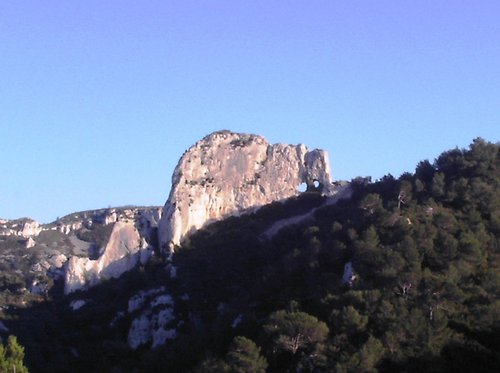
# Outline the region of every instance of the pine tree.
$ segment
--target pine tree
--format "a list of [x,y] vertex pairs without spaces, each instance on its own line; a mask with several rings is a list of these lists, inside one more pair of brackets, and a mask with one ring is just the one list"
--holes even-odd
[[24,348],[17,342],[17,338],[12,335],[8,337],[6,348],[3,344],[0,344],[0,373],[28,373],[28,370],[24,364]]
[[328,337],[329,330],[326,324],[313,316],[303,312],[289,312],[284,310],[280,310],[271,314],[267,322],[263,327],[265,332],[272,337],[274,347],[281,351],[287,351],[295,355],[299,350],[304,349],[313,348],[316,344],[324,341]]
[[260,348],[251,340],[241,336],[237,336],[233,340],[226,356],[226,361],[233,373],[265,373],[268,364],[265,358],[260,355]]

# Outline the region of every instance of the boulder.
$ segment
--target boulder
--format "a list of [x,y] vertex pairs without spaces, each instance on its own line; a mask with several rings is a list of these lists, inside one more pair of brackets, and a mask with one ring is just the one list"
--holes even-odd
[[33,220],[27,220],[22,226],[22,230],[20,234],[22,237],[27,238],[33,236],[38,236],[39,234],[42,230],[42,228],[38,222]]
[[35,240],[30,236],[25,242],[26,249],[27,247],[28,249],[34,247],[36,244]]

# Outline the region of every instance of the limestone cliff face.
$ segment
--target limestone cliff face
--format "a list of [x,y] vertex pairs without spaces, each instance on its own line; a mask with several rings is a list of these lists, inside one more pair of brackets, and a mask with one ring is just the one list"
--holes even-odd
[[102,255],[97,260],[93,260],[74,256],[69,259],[65,273],[65,294],[95,285],[107,278],[115,278],[134,267],[139,262],[141,255],[141,249],[146,249],[144,242],[135,226],[133,221],[119,221],[114,226],[111,235]]
[[162,218],[159,224],[159,237],[161,249],[170,254],[186,235],[210,222],[232,215],[237,215],[266,204],[299,195],[298,186],[305,182],[311,190],[318,184],[324,194],[333,194],[328,156],[325,151],[317,149],[310,151],[303,145],[270,144],[261,136],[220,131],[207,136],[184,153],[174,171],[172,182],[172,189],[163,210]]

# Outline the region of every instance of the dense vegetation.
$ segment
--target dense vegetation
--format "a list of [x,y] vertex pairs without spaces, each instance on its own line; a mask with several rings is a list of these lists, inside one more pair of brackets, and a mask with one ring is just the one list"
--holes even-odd
[[[257,372],[418,372],[500,372],[500,146],[477,138],[468,149],[455,149],[444,153],[433,162],[425,161],[418,164],[414,173],[407,173],[396,179],[389,175],[376,182],[360,179],[352,181],[353,196],[349,199],[318,209],[313,220],[285,228],[270,240],[263,239],[262,233],[276,220],[306,212],[324,201],[323,197],[308,193],[284,203],[275,203],[255,213],[213,224],[190,237],[173,257],[178,277],[169,280],[164,264],[156,258],[146,266],[95,288],[84,294],[89,305],[76,314],[68,310],[67,303],[81,295],[75,294],[66,299],[54,298],[49,302],[11,314],[10,318],[20,320],[19,324],[10,324],[26,348],[28,360],[36,370],[62,371],[69,366],[74,371]],[[127,316],[112,329],[109,322],[137,290],[164,284],[176,300],[176,317],[183,322],[176,339],[157,349],[143,348],[133,352],[126,344]],[[353,270],[344,276],[345,268]]]
[[[223,361],[232,338],[240,335],[253,340],[267,360],[269,372],[294,371],[432,371],[477,372],[498,371],[500,367],[500,274],[499,270],[500,234],[500,147],[477,138],[468,150],[455,149],[444,153],[432,164],[425,160],[418,165],[414,174],[404,174],[398,179],[388,176],[375,183],[359,180],[353,182],[354,194],[351,199],[319,210],[313,223],[288,228],[271,242],[260,242],[248,221],[224,222],[194,236],[177,257],[182,284],[193,298],[189,312],[198,314],[201,326],[192,333],[192,346],[198,346],[200,359],[214,360],[214,355]],[[349,261],[354,269],[353,281],[342,283],[343,268]],[[237,319],[242,322],[232,329],[231,324]],[[292,338],[301,339],[292,347]]]

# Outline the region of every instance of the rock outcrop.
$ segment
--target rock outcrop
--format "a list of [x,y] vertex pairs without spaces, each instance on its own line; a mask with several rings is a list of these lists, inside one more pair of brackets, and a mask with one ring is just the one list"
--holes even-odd
[[[157,243],[157,228],[163,208],[156,206],[142,207],[126,206],[71,213],[48,224],[40,224],[31,218],[9,219],[0,219],[0,265],[4,270],[6,276],[22,272],[36,279],[38,283],[31,286],[32,292],[43,293],[37,289],[44,289],[52,284],[49,278],[55,279],[66,278],[66,293],[97,284],[100,278],[115,277],[139,263],[145,263],[153,253],[153,248]],[[119,255],[112,255],[114,248],[119,246],[116,241],[117,230],[124,234],[133,231],[138,237],[133,245],[125,244],[133,251],[139,248],[138,252],[125,255],[129,260]],[[113,227],[115,233],[111,234]]]
[[58,231],[64,234],[69,235],[81,229],[90,228],[95,224],[108,225],[119,221],[128,220],[132,220],[136,221],[138,227],[146,236],[149,228],[156,227],[161,217],[162,207],[119,207],[117,208],[110,208],[80,212],[71,214],[63,217],[50,224],[42,224],[30,218],[23,218],[14,220],[0,219],[0,237],[18,236],[25,238],[35,237],[44,231]]
[[298,187],[304,182],[309,190],[316,189],[327,195],[334,194],[334,189],[331,180],[327,152],[317,149],[309,151],[305,145],[270,144],[261,136],[220,131],[207,136],[184,153],[173,173],[171,192],[163,210],[163,215],[159,225],[159,239],[161,248],[164,253],[171,254],[185,236],[211,222],[233,215],[238,215],[275,201],[279,201],[299,194]]
[[0,219],[0,236],[19,236],[24,238],[28,238],[34,236],[38,236],[43,229],[41,225],[37,221],[27,218],[21,218],[23,219],[12,220]]
[[141,238],[139,233],[135,226],[133,221],[121,221],[116,223],[114,227],[108,242],[101,256],[96,260],[92,260],[88,258],[83,258],[75,256],[69,259],[65,273],[65,294],[95,285],[105,279],[118,277],[125,272],[136,266],[141,257],[141,250],[146,250],[147,246],[143,247]]
[[64,217],[56,221],[51,229],[60,231],[66,235],[83,228],[89,228],[96,224],[107,225],[112,224],[118,221],[130,220],[134,220],[142,235],[149,235],[149,229],[157,226],[161,216],[162,209],[158,207],[124,207],[120,208],[111,208],[87,211],[73,214]]
[[177,338],[177,329],[174,314],[174,301],[171,295],[167,294],[164,287],[160,287],[146,291],[142,291],[133,296],[128,303],[127,314],[137,314],[130,326],[127,340],[128,344],[132,349],[136,349],[142,345],[151,343],[152,349],[162,345],[168,340]]
[[26,240],[25,245],[27,249],[28,247],[28,249],[33,247],[37,244],[36,243],[31,236]]

